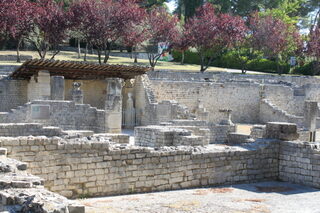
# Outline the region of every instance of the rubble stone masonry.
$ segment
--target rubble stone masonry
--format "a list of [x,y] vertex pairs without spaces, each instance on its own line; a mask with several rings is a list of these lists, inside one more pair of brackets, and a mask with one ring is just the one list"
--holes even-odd
[[276,141],[265,140],[250,147],[231,147],[219,145],[211,145],[207,147],[166,147],[158,149],[138,147],[126,145],[118,145],[103,141],[83,139],[72,140],[66,141],[57,137],[50,138],[44,137],[25,137],[13,138],[0,138],[1,146],[8,149],[8,156],[28,163],[30,173],[42,177],[45,181],[46,188],[52,191],[68,197],[113,195],[118,194],[145,192],[177,189],[222,184],[229,184],[278,179],[278,154],[279,147]]

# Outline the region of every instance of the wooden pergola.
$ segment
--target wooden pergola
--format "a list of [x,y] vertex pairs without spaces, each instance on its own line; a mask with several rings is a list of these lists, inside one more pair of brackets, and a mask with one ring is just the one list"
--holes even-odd
[[84,80],[102,79],[109,78],[114,78],[131,79],[137,76],[142,75],[146,73],[151,70],[150,67],[134,66],[119,65],[101,64],[85,62],[64,61],[54,60],[47,60],[33,59],[25,62],[16,70],[9,76],[13,79],[29,79],[40,71],[48,71],[51,76],[63,76],[67,79]]

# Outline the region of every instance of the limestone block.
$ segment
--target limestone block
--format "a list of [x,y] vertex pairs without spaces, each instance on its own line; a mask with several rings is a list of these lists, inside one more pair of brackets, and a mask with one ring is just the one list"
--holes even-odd
[[233,144],[233,145],[235,144],[250,143],[254,142],[254,139],[249,135],[237,133],[229,133],[228,136],[228,144]]
[[281,140],[288,141],[295,140],[299,138],[299,135],[297,131],[297,125],[293,123],[277,122],[268,122],[266,126],[266,138],[280,139]]
[[51,100],[64,100],[65,94],[65,87],[64,76],[52,76],[51,79]]

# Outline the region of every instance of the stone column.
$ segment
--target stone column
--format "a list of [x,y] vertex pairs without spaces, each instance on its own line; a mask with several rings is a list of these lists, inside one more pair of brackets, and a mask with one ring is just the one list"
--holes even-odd
[[49,100],[51,96],[50,87],[50,73],[47,71],[39,71],[36,75],[32,76],[29,82],[28,87],[28,99],[29,101],[38,100]]
[[122,117],[122,86],[123,80],[119,78],[108,78],[107,80],[106,78],[107,86],[107,93],[105,103],[105,129],[107,133],[121,133]]
[[309,140],[310,142],[314,142],[316,138],[316,120],[318,113],[318,103],[314,101],[305,101],[304,112],[304,126],[308,131],[309,129]]
[[72,97],[73,101],[77,104],[83,104],[83,91],[79,88],[81,87],[81,83],[79,82],[74,82],[73,85],[72,93]]
[[64,76],[52,76],[51,79],[51,100],[64,100],[65,94],[65,87]]

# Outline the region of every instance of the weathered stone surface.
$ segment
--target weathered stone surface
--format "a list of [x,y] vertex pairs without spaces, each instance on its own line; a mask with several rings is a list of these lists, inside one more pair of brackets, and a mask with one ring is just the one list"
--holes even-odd
[[26,164],[13,159],[3,157],[1,160],[0,165],[0,199],[1,205],[0,211],[4,212],[35,213],[66,213],[69,206],[73,206],[76,208],[71,208],[72,212],[84,213],[84,206],[80,205],[76,202],[68,200],[60,195],[48,191],[44,189],[43,184],[43,180],[40,178],[29,174],[25,171],[26,167]]
[[297,131],[297,125],[292,123],[276,122],[268,122],[266,126],[266,137],[269,138],[278,139],[282,140],[287,141],[295,140],[299,138],[299,135]]
[[69,213],[85,213],[85,207],[82,205],[69,205],[68,208]]
[[[143,192],[176,189],[188,187],[203,186],[214,184],[246,182],[278,178],[278,143],[267,140],[249,144],[250,148],[234,147],[215,145],[210,145],[206,147],[196,146],[162,147],[155,149],[147,147],[140,147],[129,145],[112,143],[108,138],[94,136],[90,138],[81,138],[69,139],[40,137],[0,138],[3,146],[8,148],[8,155],[29,163],[29,171],[34,174],[46,179],[45,186],[50,190],[69,197],[112,195],[122,193]],[[37,144],[39,150],[44,152],[30,151],[33,144]],[[11,141],[18,141],[21,149],[16,149]],[[191,137],[182,135],[187,140]],[[27,145],[22,141],[28,140]],[[48,148],[53,145],[55,149]]]

